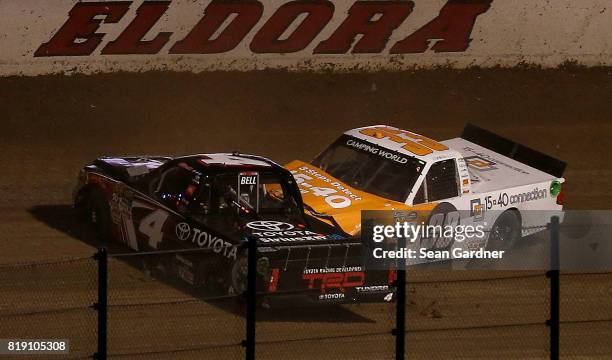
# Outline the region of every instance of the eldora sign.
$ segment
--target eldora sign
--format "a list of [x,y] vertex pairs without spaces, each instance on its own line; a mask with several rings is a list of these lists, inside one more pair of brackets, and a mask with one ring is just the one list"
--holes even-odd
[[[401,54],[420,53],[430,50],[434,52],[464,52],[470,45],[470,36],[478,16],[488,11],[493,0],[451,0],[444,2],[437,15],[415,31],[405,34],[394,33],[415,10],[415,1],[352,1],[346,10],[338,11],[332,1],[313,1],[266,2],[244,1],[213,1],[208,3],[200,17],[186,33],[177,38],[176,29],[185,25],[181,18],[170,18],[182,14],[172,9],[185,3],[168,1],[147,1],[143,2],[119,1],[77,2],[71,9],[64,24],[34,52],[34,57],[55,57],[70,56],[159,54],[168,55],[218,54],[244,51],[244,42],[248,40],[247,55],[268,54],[290,54],[307,52],[308,56],[331,54]],[[113,38],[101,29],[116,26]],[[130,11],[135,5],[137,11]],[[395,40],[389,44],[392,35]]]

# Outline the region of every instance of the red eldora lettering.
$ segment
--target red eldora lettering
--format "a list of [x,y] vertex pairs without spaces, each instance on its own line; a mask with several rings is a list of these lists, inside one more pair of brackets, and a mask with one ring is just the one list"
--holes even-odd
[[167,10],[171,2],[169,1],[147,1],[140,6],[134,19],[115,41],[110,42],[107,46],[102,49],[102,54],[157,54],[169,40],[172,33],[168,32],[159,33],[153,40],[147,41],[141,40],[152,28]]
[[[261,18],[263,11],[263,5],[258,1],[237,1],[227,2],[213,1],[205,10],[204,16],[186,37],[182,40],[176,43],[170,50],[170,54],[200,54],[223,53],[234,49]],[[220,27],[233,13],[237,16],[223,29],[215,39],[210,38],[218,31]]]
[[[332,53],[337,54],[346,53],[351,47],[357,35],[363,35],[361,39],[354,45],[352,53],[379,53],[384,49],[392,33],[406,18],[411,12],[414,6],[414,2],[410,1],[356,1],[349,10],[348,16],[344,21],[328,39],[320,43],[314,50],[314,54]],[[376,15],[380,15],[379,19],[373,20]]]
[[[278,7],[255,34],[249,46],[252,54],[275,53],[279,54],[301,52],[305,59],[310,55],[302,52],[312,45],[314,49],[312,54],[343,54],[350,50],[353,54],[368,53],[381,53],[387,46],[390,37],[412,12],[414,1],[355,1],[346,13],[335,11],[334,2],[327,0],[296,0],[278,4],[266,2],[269,6]],[[185,37],[170,47],[169,54],[219,54],[234,50],[247,36],[260,21],[264,10],[261,2],[253,0],[211,0],[201,18]],[[70,11],[67,20],[48,42],[42,44],[34,53],[34,57],[69,56],[91,56],[102,42],[107,33],[98,32],[101,25],[118,23],[126,15],[133,1],[88,1],[76,3]],[[460,52],[468,49],[476,19],[490,8],[492,0],[448,0],[435,19],[391,46],[389,54],[421,53],[430,49],[436,52]],[[101,51],[101,55],[132,54],[159,54],[171,39],[172,32],[161,32],[147,36],[171,6],[181,6],[179,1],[143,1],[131,21],[121,21],[121,26],[126,26],[117,38],[107,44]],[[330,36],[317,45],[313,42],[330,23],[340,23]],[[180,19],[162,23],[172,30],[177,29]],[[238,55],[245,56],[245,48],[241,47]],[[335,17],[346,16],[343,21]],[[153,40],[142,40],[146,37]]]
[[437,52],[461,52],[466,50],[469,46],[471,34],[477,17],[481,14],[486,12],[490,7],[492,0],[449,0],[444,6],[437,17],[409,36],[393,45],[390,51],[391,54],[412,53],[421,53],[426,51],[429,47],[431,41],[437,40],[431,49]]
[[[132,1],[110,1],[108,2],[79,2],[71,9],[68,19],[55,35],[48,42],[41,45],[34,54],[35,57],[60,56],[81,56],[90,55],[100,44],[105,34],[96,32],[102,22],[107,23],[116,23],[126,14]],[[103,15],[105,19],[96,18]]]
[[[334,5],[329,1],[292,1],[281,6],[270,18],[257,33],[254,37],[252,42],[249,48],[255,53],[290,53],[300,51],[307,47],[320,32],[329,22],[333,16],[334,10]],[[289,36],[285,40],[280,40],[280,38],[302,13],[307,15]]]

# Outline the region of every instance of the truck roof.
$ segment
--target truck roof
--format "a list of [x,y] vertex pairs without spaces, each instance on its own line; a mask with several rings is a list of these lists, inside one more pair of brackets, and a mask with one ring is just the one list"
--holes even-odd
[[497,190],[501,190],[513,187],[540,183],[550,181],[557,179],[556,177],[476,144],[462,138],[455,138],[448,140],[442,141],[443,144],[451,148],[460,152],[466,161],[471,180],[471,189],[473,193],[483,193]]
[[206,165],[230,167],[234,166],[239,167],[247,167],[251,166],[258,167],[271,167],[275,165],[271,160],[259,156],[236,153],[209,153],[207,154],[201,154],[184,157],[182,159],[189,159],[197,161],[202,164]]
[[415,133],[386,125],[375,125],[348,130],[344,134],[378,146],[401,154],[407,156],[413,157],[426,162],[435,161],[446,158],[456,157],[457,152],[445,144]]
[[451,158],[464,157],[466,160],[471,181],[471,189],[473,193],[481,193],[555,180],[557,177],[477,144],[462,138],[456,138],[439,142],[418,134],[386,125],[375,125],[348,130],[345,134],[377,146],[428,162],[438,161]]
[[112,174],[118,179],[123,181],[127,181],[131,178],[149,173],[162,167],[180,165],[189,169],[201,172],[205,171],[210,172],[221,172],[231,170],[260,170],[269,169],[284,172],[286,171],[281,166],[266,158],[259,156],[235,153],[222,153],[200,154],[177,157],[151,156],[111,157],[103,157],[96,159],[92,165],[99,167]]

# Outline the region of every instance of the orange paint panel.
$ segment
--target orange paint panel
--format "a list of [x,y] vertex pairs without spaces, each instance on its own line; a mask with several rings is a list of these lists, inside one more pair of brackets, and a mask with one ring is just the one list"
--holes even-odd
[[386,126],[382,126],[378,127],[361,129],[359,133],[379,139],[387,138],[392,141],[400,144],[404,144],[402,148],[419,156],[424,156],[432,153],[433,150],[440,151],[448,150],[448,147],[436,141],[421,135],[407,131]]

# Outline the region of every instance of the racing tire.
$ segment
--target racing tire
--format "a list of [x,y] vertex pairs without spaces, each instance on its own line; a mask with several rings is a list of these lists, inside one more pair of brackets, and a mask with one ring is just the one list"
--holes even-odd
[[87,200],[87,212],[86,212],[88,220],[92,225],[99,241],[105,245],[109,242],[111,235],[111,220],[110,207],[105,193],[100,189],[93,189],[90,193]]
[[[247,298],[248,276],[248,251],[244,251],[238,255],[237,260],[232,264],[228,273],[227,285],[225,295],[230,297],[234,297],[240,306],[245,306]],[[261,291],[264,285],[263,280],[258,273],[255,286],[256,290],[256,306],[268,310],[271,306],[266,296]]]
[[[427,219],[427,225],[439,225],[437,224],[433,224],[431,220],[435,217],[433,216],[442,215],[444,220],[443,225],[447,225],[447,218],[450,213],[457,213],[457,209],[454,205],[444,202],[439,204],[432,210]],[[445,246],[435,247],[427,247],[428,250],[432,250],[449,251],[453,246],[455,242],[454,238],[451,238]],[[421,247],[424,247],[421,242]],[[437,243],[439,240],[435,242]]]
[[517,211],[511,210],[507,210],[501,214],[495,222],[491,229],[487,243],[486,250],[510,250],[516,243],[521,235],[521,221],[520,216]]
[[241,295],[245,293],[247,289],[248,263],[247,254],[246,251],[239,255],[236,261],[232,265],[230,270],[229,279],[229,286],[227,294],[231,296]]

